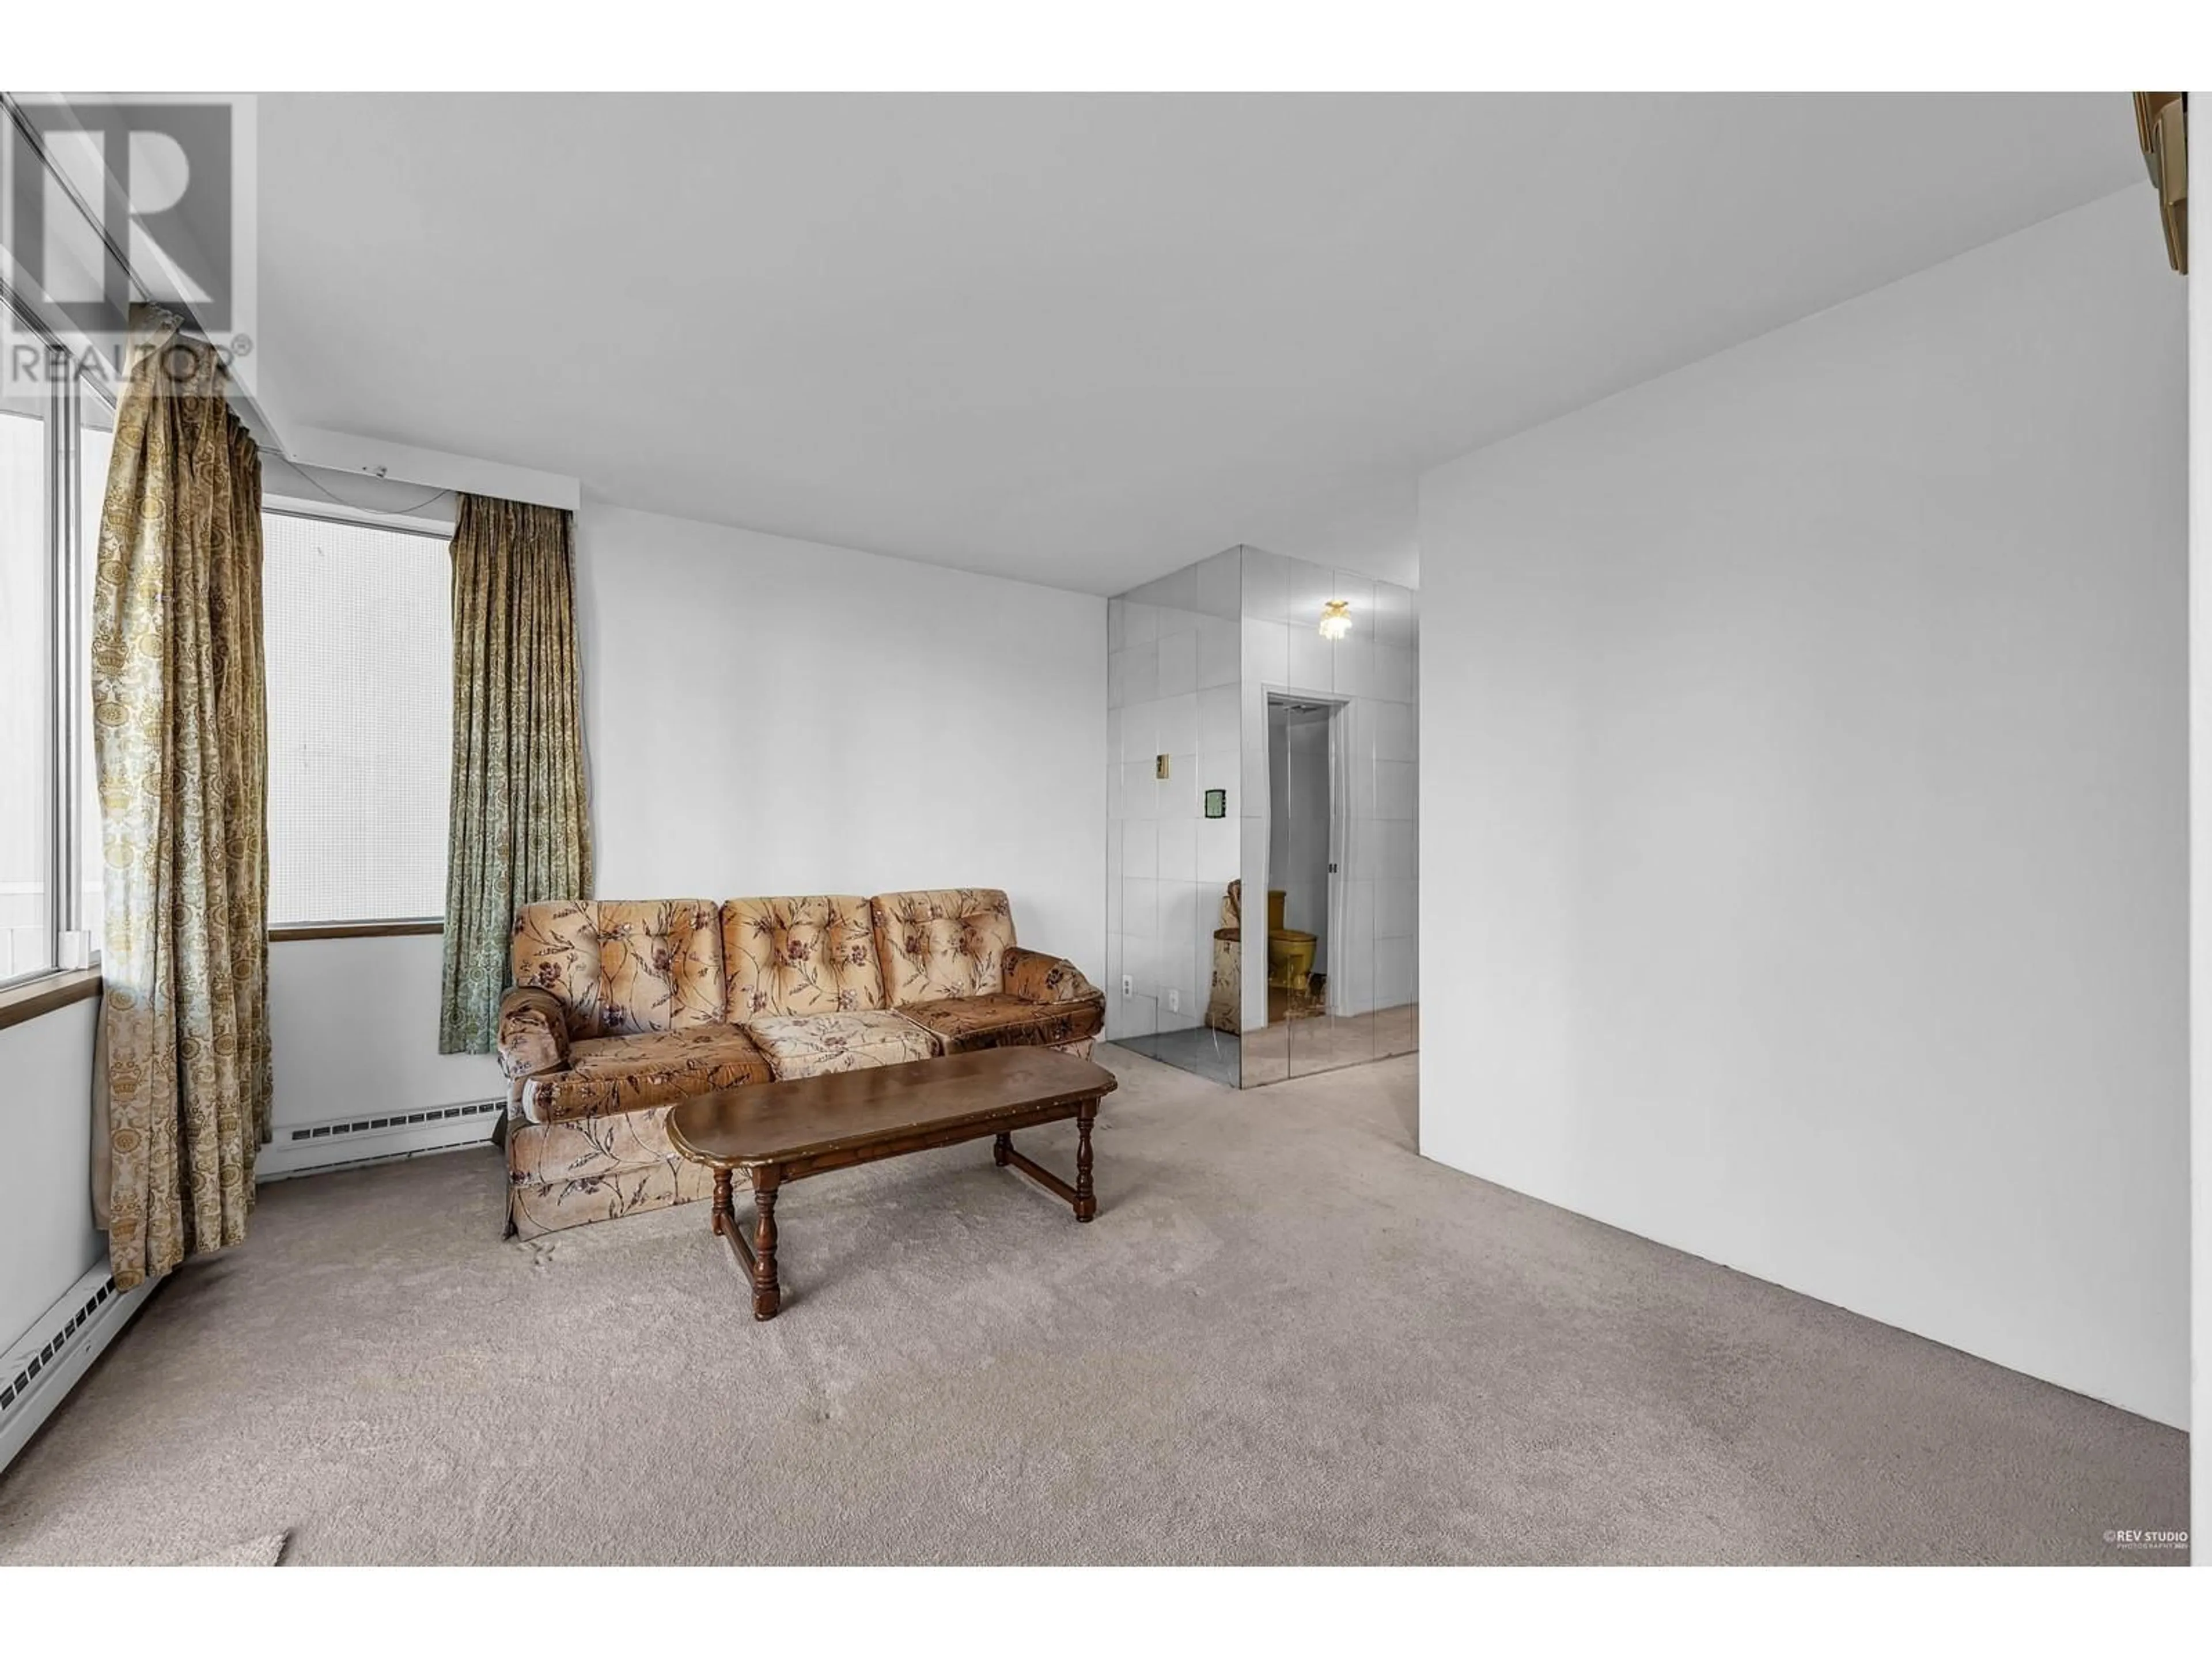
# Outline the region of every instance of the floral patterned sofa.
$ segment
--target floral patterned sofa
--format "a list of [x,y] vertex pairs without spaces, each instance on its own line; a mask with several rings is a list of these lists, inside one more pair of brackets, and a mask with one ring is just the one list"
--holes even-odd
[[530,904],[516,915],[512,957],[514,986],[501,1002],[497,1056],[510,1083],[506,1145],[510,1175],[508,1231],[526,1237],[708,1196],[711,1174],[674,1154],[664,1127],[670,1109],[688,1095],[759,1082],[921,1060],[975,1048],[1029,1043],[1087,1054],[1103,1020],[1103,996],[1067,961],[1018,947],[1007,896],[996,889],[954,889],[884,894],[634,902],[582,900]]

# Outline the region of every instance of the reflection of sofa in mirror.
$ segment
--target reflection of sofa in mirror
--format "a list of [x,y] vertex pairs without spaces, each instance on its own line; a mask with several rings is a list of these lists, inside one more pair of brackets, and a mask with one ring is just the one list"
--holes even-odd
[[1211,988],[1205,1022],[1207,1027],[1235,1035],[1241,1031],[1241,880],[1230,882],[1220,908],[1220,925],[1213,934]]

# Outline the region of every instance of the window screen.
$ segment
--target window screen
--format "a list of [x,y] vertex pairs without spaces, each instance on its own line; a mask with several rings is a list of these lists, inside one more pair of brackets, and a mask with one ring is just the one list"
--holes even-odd
[[269,732],[270,917],[272,925],[437,917],[444,911],[451,744],[452,648],[449,546],[443,537],[279,514],[264,514],[264,618]]

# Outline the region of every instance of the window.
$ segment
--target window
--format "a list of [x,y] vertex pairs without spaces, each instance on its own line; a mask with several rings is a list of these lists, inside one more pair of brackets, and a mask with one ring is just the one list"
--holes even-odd
[[264,586],[269,743],[270,919],[273,925],[434,918],[444,912],[451,753],[452,648],[449,546],[445,536],[274,512],[264,514]]
[[[96,786],[91,774],[90,663],[90,572],[106,468],[112,402],[96,358],[76,362],[1,289],[12,333],[10,368],[0,400],[0,983],[92,963],[98,957],[101,869]],[[15,356],[27,341],[33,354],[27,367]]]

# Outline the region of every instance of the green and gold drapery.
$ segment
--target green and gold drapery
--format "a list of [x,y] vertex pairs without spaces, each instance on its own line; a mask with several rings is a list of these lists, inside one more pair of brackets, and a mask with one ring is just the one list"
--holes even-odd
[[591,854],[573,589],[573,516],[563,510],[463,495],[452,545],[454,654],[453,739],[440,1052],[489,1053],[495,1044],[499,1001],[507,982],[514,918],[525,903],[591,895]]
[[180,319],[154,307],[135,307],[129,371],[116,421],[95,563],[92,658],[95,757],[103,826],[104,1132],[95,1142],[107,1165],[95,1182],[118,1288],[166,1272],[187,1256],[240,1242],[254,1199],[255,1154],[269,1132],[272,1080],[267,1006],[266,727],[262,625],[261,466],[257,446],[225,401],[225,374],[210,346],[182,335]]

